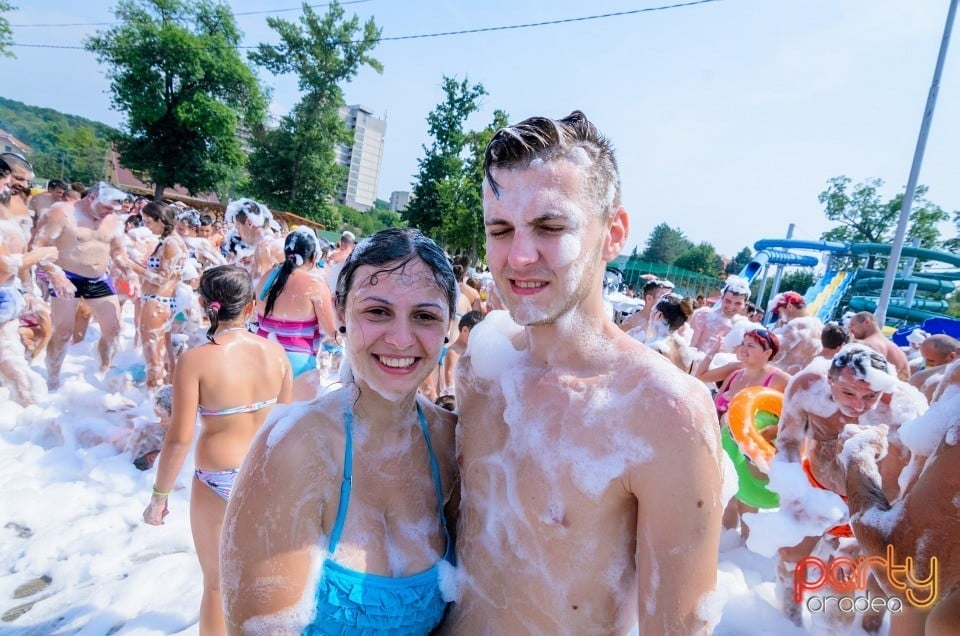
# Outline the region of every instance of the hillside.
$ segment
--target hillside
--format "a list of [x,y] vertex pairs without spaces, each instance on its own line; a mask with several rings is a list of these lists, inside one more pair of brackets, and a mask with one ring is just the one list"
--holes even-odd
[[0,97],[0,127],[18,138],[33,148],[29,158],[34,165],[36,176],[43,179],[58,178],[89,183],[100,179],[103,175],[104,161],[110,145],[110,139],[119,132],[104,124],[74,115],[68,115],[52,109],[27,105],[16,101]]

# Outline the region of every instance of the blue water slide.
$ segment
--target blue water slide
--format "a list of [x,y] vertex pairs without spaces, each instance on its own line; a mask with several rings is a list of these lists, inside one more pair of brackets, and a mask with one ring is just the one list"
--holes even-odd
[[810,241],[787,239],[765,239],[757,241],[754,245],[754,249],[761,251],[772,248],[777,249],[802,249],[820,251],[838,252],[842,253],[848,251],[848,244],[840,242],[818,241]]
[[762,272],[765,265],[787,265],[807,267],[814,267],[819,263],[818,259],[812,256],[795,254],[782,249],[771,248],[759,251],[740,273],[740,277],[744,278],[750,283]]

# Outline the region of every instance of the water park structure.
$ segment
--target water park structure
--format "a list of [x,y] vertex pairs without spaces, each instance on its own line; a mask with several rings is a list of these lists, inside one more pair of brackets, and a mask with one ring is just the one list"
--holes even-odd
[[[823,263],[827,268],[819,281],[808,290],[805,296],[808,312],[824,321],[836,320],[846,311],[875,311],[884,276],[883,271],[858,267],[862,259],[889,257],[892,248],[889,244],[812,241],[788,239],[762,239],[753,244],[757,253],[739,274],[751,282],[759,279],[761,283],[758,300],[762,300],[773,265],[778,269],[768,298],[777,294],[782,268],[786,266],[813,267]],[[960,255],[942,251],[916,247],[903,247],[900,271],[894,283],[895,296],[887,310],[887,324],[906,331],[920,325],[928,333],[946,333],[960,338],[960,321],[945,314],[948,305],[947,296],[953,293],[960,278]],[[819,253],[815,257],[808,252]]]

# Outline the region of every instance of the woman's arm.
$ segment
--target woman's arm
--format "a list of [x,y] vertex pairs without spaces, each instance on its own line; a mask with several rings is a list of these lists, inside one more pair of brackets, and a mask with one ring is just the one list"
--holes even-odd
[[167,497],[172,490],[192,443],[195,431],[197,411],[199,403],[199,378],[194,362],[196,350],[186,352],[180,357],[174,371],[173,382],[173,406],[171,422],[159,456],[157,474],[150,503],[143,513],[144,521],[152,525],[160,525],[167,514]]

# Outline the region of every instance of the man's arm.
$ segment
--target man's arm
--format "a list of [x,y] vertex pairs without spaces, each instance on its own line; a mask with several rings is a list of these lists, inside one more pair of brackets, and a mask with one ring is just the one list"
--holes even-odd
[[[33,248],[38,249],[50,246],[54,246],[63,233],[67,223],[66,210],[71,208],[65,204],[54,205],[49,209],[44,220],[37,230]],[[67,278],[62,268],[55,261],[41,261],[40,266],[47,274],[54,291],[59,297],[72,297],[76,290],[75,286]]]
[[794,377],[788,384],[784,393],[782,410],[778,426],[776,458],[790,462],[799,462],[801,458],[801,451],[805,435],[808,416],[804,408],[798,404],[797,394],[807,390],[812,382],[816,381],[818,377],[808,374],[801,374]]
[[[715,592],[722,510],[725,503],[721,499],[721,472],[719,429],[715,410],[704,387],[691,379],[685,388],[686,399],[674,401],[674,410],[665,407],[657,416],[662,425],[660,439],[656,440],[657,456],[651,465],[637,468],[630,477],[630,488],[638,500],[636,563],[638,571],[639,630],[640,634],[709,634],[720,615],[710,616],[703,610],[710,606],[709,596]],[[662,498],[665,492],[670,492],[669,503]]]

